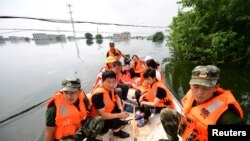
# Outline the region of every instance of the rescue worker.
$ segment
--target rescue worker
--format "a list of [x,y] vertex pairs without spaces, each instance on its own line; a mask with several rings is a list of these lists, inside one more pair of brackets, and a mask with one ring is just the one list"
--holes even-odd
[[136,114],[136,120],[139,120],[137,126],[140,127],[144,126],[148,121],[150,116],[151,116],[151,111],[153,111],[156,113],[160,113],[161,110],[165,107],[167,107],[174,108],[173,99],[171,94],[169,90],[165,85],[163,81],[158,81],[156,77],[156,70],[154,69],[150,69],[150,68],[146,70],[143,75],[145,81],[149,86],[148,92],[144,94],[141,94],[136,91],[136,99],[138,103],[140,111],[139,110]]
[[69,139],[75,141],[81,141],[85,138],[87,138],[87,141],[95,141],[97,136],[102,129],[104,125],[104,121],[102,117],[98,116],[88,117],[88,112],[91,108],[88,100],[84,92],[81,88],[81,84],[80,79],[76,78],[68,78],[62,81],[62,88],[54,94],[48,103],[46,113],[46,122],[45,141],[51,141]]
[[116,54],[116,56],[117,60],[122,61],[120,60],[122,56],[124,59],[130,60],[130,58],[125,55],[117,48],[115,48],[115,43],[114,42],[110,42],[109,44],[110,48],[107,53],[106,57],[113,56],[114,58]]
[[91,113],[92,116],[99,115],[103,117],[104,119],[104,126],[102,132],[101,130],[101,135],[107,133],[111,128],[113,132],[113,135],[121,138],[125,138],[130,137],[128,133],[121,130],[121,128],[125,126],[127,123],[120,119],[124,119],[128,117],[128,116],[129,115],[124,112],[120,97],[114,92],[115,85],[116,79],[116,73],[111,70],[107,70],[109,71],[105,71],[102,75],[102,85],[101,85],[92,92],[89,98],[91,103],[93,106]]
[[172,141],[178,141],[179,139],[178,134],[182,139],[184,141],[188,140],[193,141],[191,140],[208,141],[208,125],[227,124],[244,124],[243,119],[243,112],[241,107],[234,97],[230,90],[221,89],[218,84],[220,69],[213,65],[208,65],[206,66],[197,66],[192,70],[192,74],[190,82],[190,89],[187,93],[182,99],[183,110],[184,116],[171,109],[166,108],[161,111],[161,121],[164,128],[166,132],[168,139]]

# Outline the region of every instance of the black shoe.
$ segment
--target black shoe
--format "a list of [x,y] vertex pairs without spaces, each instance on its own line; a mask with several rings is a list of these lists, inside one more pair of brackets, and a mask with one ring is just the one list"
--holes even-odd
[[121,124],[123,125],[127,125],[131,124],[131,121],[129,120],[121,120]]
[[128,133],[121,130],[117,131],[119,132],[113,132],[113,135],[121,138],[126,138],[130,136]]

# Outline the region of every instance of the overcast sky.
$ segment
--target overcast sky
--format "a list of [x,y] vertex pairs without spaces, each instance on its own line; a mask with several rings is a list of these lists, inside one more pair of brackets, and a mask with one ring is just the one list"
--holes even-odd
[[[157,26],[161,26],[166,27],[171,24],[173,17],[177,15],[178,5],[176,4],[176,0],[0,0],[0,16],[21,16],[38,18],[42,18],[66,20],[70,20],[69,9],[65,4],[70,4],[72,5],[71,9],[73,13],[73,19],[77,21],[81,21],[100,22],[109,23],[130,24],[134,25]],[[103,34],[108,33],[106,34],[118,33],[127,31],[132,33],[132,35],[146,35],[155,33],[157,31],[164,31],[167,29],[161,28],[154,28],[132,27],[124,27],[109,25],[109,26],[90,24],[83,23],[79,24],[75,24],[75,31],[83,31],[96,33],[98,28],[99,33]],[[36,29],[65,30],[72,30],[72,24],[52,23],[32,20],[18,19],[0,19],[0,28],[21,28]],[[21,35],[30,34],[38,31],[33,31],[29,33],[20,32],[6,33],[10,31],[4,30],[0,30],[0,35],[4,36],[4,37],[12,35]],[[83,33],[77,32],[77,36],[79,34],[85,34]]]

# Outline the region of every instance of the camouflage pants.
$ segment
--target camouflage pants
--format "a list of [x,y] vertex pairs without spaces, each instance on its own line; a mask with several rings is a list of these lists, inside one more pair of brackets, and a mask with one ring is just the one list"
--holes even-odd
[[104,119],[100,116],[94,116],[92,117],[88,117],[82,124],[82,128],[79,129],[76,134],[65,137],[60,140],[61,141],[82,141],[83,139],[87,138],[87,141],[95,141],[95,139],[102,129],[104,125]]
[[90,141],[95,139],[98,134],[99,134],[102,129],[104,125],[104,119],[100,116],[93,116],[95,117],[90,117],[86,119],[82,126],[82,130],[81,130],[84,136],[87,137],[87,141]]
[[160,116],[163,127],[166,133],[169,140],[174,141],[178,141],[179,139],[177,135],[178,126],[180,121],[180,117],[181,115],[176,111],[170,108],[165,108],[161,110]]

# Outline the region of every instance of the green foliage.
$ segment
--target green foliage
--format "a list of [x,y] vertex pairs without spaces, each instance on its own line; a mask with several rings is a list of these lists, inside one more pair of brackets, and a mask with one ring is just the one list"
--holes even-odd
[[250,29],[250,1],[246,0],[181,0],[182,8],[178,13],[178,16],[173,18],[173,22],[170,26],[170,33],[167,37],[167,43],[170,47],[174,55],[178,59],[190,60],[195,63],[204,64],[206,63],[211,64],[240,64],[244,63],[249,62],[249,56],[250,32],[249,27]]
[[93,35],[90,33],[85,33],[85,38],[89,40],[92,40],[93,39]]
[[95,41],[97,42],[96,43],[100,45],[101,44],[103,43],[103,39],[99,39]]
[[94,43],[92,39],[87,39],[86,42],[87,45],[90,46]]
[[30,40],[30,38],[26,37],[23,39],[27,42],[31,41]]
[[154,42],[162,42],[164,39],[164,34],[161,32],[157,32],[153,35],[152,40]]
[[98,34],[94,37],[98,40],[102,40],[103,38],[104,37],[100,34]]

